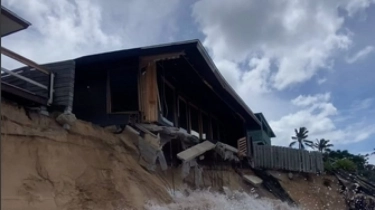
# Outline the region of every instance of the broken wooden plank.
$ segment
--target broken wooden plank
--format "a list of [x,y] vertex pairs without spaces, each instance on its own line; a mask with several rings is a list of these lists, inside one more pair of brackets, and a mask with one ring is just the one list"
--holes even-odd
[[258,185],[262,183],[263,181],[262,179],[254,175],[243,175],[243,179],[251,184],[256,185]]
[[177,157],[182,160],[185,161],[190,161],[206,152],[215,148],[216,144],[214,144],[208,141],[204,141],[203,143],[198,144],[183,151],[177,154]]

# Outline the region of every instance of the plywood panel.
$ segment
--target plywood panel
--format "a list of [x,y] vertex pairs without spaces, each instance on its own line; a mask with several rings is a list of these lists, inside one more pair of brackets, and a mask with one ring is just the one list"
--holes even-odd
[[158,99],[159,101],[157,82],[157,76],[156,63],[152,61],[146,63],[147,60],[141,59],[140,62],[140,104],[142,116],[142,121],[150,123],[158,121]]

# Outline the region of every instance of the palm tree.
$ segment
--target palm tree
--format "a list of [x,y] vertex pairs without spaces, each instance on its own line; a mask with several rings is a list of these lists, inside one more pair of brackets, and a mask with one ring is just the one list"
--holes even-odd
[[313,147],[313,142],[309,140],[307,140],[308,134],[308,130],[304,127],[300,127],[299,130],[295,129],[295,136],[292,136],[291,138],[296,141],[294,141],[290,143],[289,147],[293,147],[296,143],[298,143],[299,149],[305,149],[305,146]]
[[327,140],[323,138],[324,139],[317,140],[319,139],[316,139],[316,143],[314,143],[314,147],[318,149],[319,152],[331,152],[330,147],[333,147],[333,144],[329,144],[329,141],[331,140]]

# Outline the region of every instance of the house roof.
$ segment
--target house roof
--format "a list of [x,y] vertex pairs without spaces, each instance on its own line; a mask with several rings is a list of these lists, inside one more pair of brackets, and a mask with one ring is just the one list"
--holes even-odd
[[205,63],[205,66],[199,66],[199,73],[203,75],[207,81],[220,91],[225,92],[223,95],[227,96],[228,101],[235,103],[236,105],[234,106],[236,110],[240,109],[241,116],[245,118],[247,124],[261,126],[261,122],[254,114],[251,110],[226,81],[219,71],[203,46],[199,40],[188,40],[190,41],[177,42],[166,44],[150,46],[116,51],[86,56],[75,59],[77,66],[92,63],[108,62],[126,58],[127,57],[147,56],[167,53],[184,52],[186,57],[190,60],[195,60],[200,63]]
[[2,6],[1,7],[1,37],[4,37],[11,34],[27,28],[32,24],[17,15],[11,11],[6,8]]
[[268,123],[266,119],[262,113],[255,113],[256,117],[265,125],[270,132],[270,137],[276,137],[276,136],[273,131],[269,124]]

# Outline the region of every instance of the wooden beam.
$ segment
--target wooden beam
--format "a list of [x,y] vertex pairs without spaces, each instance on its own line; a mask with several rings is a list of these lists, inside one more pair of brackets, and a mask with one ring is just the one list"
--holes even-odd
[[10,50],[3,47],[1,47],[1,54],[5,54],[4,55],[14,59],[26,65],[34,68],[46,74],[50,74],[50,72],[33,61],[26,58]]

